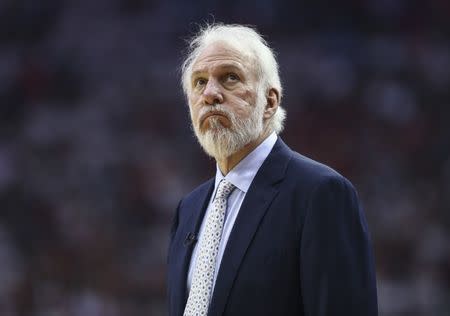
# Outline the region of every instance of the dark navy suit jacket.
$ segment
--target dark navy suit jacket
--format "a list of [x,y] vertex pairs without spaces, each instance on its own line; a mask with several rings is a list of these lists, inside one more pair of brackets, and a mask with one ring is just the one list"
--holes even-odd
[[[366,221],[355,190],[350,182],[330,168],[290,150],[279,138],[255,177],[246,195],[228,241],[219,270],[209,309],[209,316],[227,315],[240,316],[254,315],[357,316],[377,316],[377,299],[374,263]],[[197,235],[214,186],[214,179],[210,179],[183,198],[178,207],[173,221],[168,257],[168,303],[170,316],[182,316],[187,299],[186,280],[194,243],[190,236]]]

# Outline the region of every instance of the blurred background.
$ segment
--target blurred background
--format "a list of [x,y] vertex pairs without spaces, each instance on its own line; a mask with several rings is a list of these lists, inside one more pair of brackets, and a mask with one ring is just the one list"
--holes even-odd
[[356,185],[364,205],[375,248],[380,316],[450,315],[450,2],[445,0],[414,1],[400,0],[347,0],[330,3],[320,0],[306,2],[266,0],[253,1],[46,0],[0,0],[0,316],[67,316],[166,315],[165,297],[166,251],[170,226],[175,207],[182,196],[215,173],[214,162],[203,154],[190,129],[188,112],[179,83],[179,66],[182,61],[186,39],[205,21],[219,21],[256,25],[278,53],[285,93],[283,104],[289,114],[282,138],[296,151],[331,165]]

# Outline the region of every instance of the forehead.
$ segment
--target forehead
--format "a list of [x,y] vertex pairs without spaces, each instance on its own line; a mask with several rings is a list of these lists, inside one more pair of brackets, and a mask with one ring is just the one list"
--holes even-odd
[[245,54],[228,44],[223,42],[215,42],[210,44],[203,49],[192,66],[192,74],[200,72],[208,72],[218,68],[236,68],[244,72],[254,72],[254,62],[249,54]]

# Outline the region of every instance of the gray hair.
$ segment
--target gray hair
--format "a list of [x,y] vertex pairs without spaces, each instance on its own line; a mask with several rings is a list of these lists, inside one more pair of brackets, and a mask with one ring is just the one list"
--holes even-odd
[[[190,78],[192,71],[192,67],[203,49],[212,43],[220,41],[229,44],[244,55],[249,55],[255,59],[257,75],[260,79],[260,90],[265,96],[269,89],[274,88],[278,91],[280,102],[282,94],[282,88],[279,75],[279,68],[276,60],[274,51],[270,48],[262,36],[254,29],[250,27],[239,25],[228,25],[217,23],[204,26],[200,30],[189,42],[187,57],[183,63],[181,68],[182,74],[181,80],[184,93],[187,97],[191,89],[190,82]],[[285,109],[279,106],[276,112],[269,123],[269,127],[278,134],[283,130],[286,113]]]

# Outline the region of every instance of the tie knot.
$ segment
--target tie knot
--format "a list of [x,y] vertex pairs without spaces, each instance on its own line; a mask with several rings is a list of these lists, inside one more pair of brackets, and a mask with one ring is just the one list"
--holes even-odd
[[219,184],[218,189],[216,195],[216,199],[219,198],[226,199],[233,190],[235,187],[234,185],[225,179],[222,179],[220,183]]

